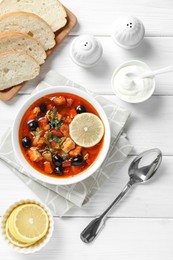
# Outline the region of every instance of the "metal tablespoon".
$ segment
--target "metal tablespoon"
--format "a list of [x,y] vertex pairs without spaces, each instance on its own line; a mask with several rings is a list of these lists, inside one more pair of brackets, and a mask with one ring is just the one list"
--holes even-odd
[[92,242],[99,232],[103,227],[105,223],[107,216],[109,212],[124,196],[134,184],[143,183],[147,181],[154,175],[158,168],[161,162],[162,158],[162,154],[160,150],[156,148],[154,149],[148,150],[141,153],[132,161],[129,167],[128,173],[130,178],[123,190],[111,204],[100,216],[91,221],[87,227],[83,230],[80,236],[81,240],[86,243],[88,243]]

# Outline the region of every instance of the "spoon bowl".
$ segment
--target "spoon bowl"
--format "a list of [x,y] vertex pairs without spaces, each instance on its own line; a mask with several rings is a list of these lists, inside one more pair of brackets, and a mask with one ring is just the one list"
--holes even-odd
[[162,159],[162,155],[160,150],[156,148],[141,153],[133,160],[129,167],[128,173],[131,181],[132,181],[135,183],[142,183],[147,181],[154,175],[158,168],[160,164]]

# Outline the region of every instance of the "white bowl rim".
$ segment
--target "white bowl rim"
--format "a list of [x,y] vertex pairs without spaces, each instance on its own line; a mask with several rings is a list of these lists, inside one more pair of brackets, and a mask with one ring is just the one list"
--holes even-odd
[[[14,120],[12,128],[12,143],[15,155],[18,161],[27,172],[33,177],[40,181],[51,184],[60,185],[67,185],[76,183],[81,181],[87,178],[95,172],[101,165],[104,161],[108,152],[110,146],[111,134],[110,126],[106,115],[103,109],[96,99],[90,95],[88,93],[70,86],[48,86],[48,87],[35,93],[28,98],[23,104],[18,111]],[[104,140],[103,146],[94,164],[82,172],[70,178],[62,178],[50,177],[41,173],[36,170],[27,162],[22,153],[19,142],[18,137],[18,131],[20,123],[24,113],[28,108],[31,105],[38,99],[46,95],[52,94],[54,93],[69,93],[80,96],[90,103],[96,110],[101,118],[103,123],[105,127],[105,131]]]
[[[29,199],[22,199],[14,202],[7,207],[2,216],[1,223],[1,231],[4,242],[5,242],[12,248],[19,253],[26,254],[30,254],[39,251],[46,246],[46,245],[50,240],[53,234],[54,230],[54,221],[53,216],[50,209],[49,208],[46,204],[37,200],[27,198]],[[7,217],[8,219],[9,215],[12,211],[13,210],[20,205],[26,204],[28,203],[33,203],[37,205],[40,205],[47,213],[50,221],[49,228],[47,235],[46,235],[44,240],[38,245],[37,244],[29,247],[23,248],[21,248],[17,246],[12,244],[7,238],[4,231],[4,225],[6,225]]]
[[113,81],[115,76],[118,71],[126,65],[135,64],[139,64],[143,66],[149,70],[147,71],[151,71],[152,72],[151,68],[144,62],[139,60],[130,60],[126,61],[120,64],[114,71],[111,78],[111,84],[113,92],[122,100],[129,103],[141,103],[149,99],[153,94],[155,90],[155,84],[156,86],[155,77],[151,78],[153,79],[153,84],[152,89],[149,95],[142,99],[138,101],[130,101],[126,99],[119,95],[119,93],[117,92],[115,87],[114,86]]

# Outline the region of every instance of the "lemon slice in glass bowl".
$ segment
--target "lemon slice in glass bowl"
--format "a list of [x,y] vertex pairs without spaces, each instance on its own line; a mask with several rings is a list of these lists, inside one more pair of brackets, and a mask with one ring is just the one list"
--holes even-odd
[[100,142],[104,134],[104,126],[100,118],[94,114],[90,113],[83,113],[75,116],[75,117],[71,123],[70,126],[70,135],[73,140],[77,145],[88,148],[93,146]]
[[11,214],[9,218],[9,230],[13,237],[20,242],[29,244],[34,243],[45,236],[48,230],[49,226],[49,219],[47,214],[43,208],[35,204],[25,204],[16,208]]

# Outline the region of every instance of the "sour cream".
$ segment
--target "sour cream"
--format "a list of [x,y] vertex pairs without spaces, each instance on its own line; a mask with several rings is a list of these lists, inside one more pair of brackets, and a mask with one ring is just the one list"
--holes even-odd
[[133,80],[129,77],[128,76],[129,72],[140,76],[142,74],[151,71],[149,67],[144,63],[139,61],[130,61],[121,65],[114,73],[112,77],[112,87],[114,92],[123,100],[132,103],[137,103],[142,102],[146,100],[153,94],[155,87],[155,79],[151,77],[152,78],[148,78]]

